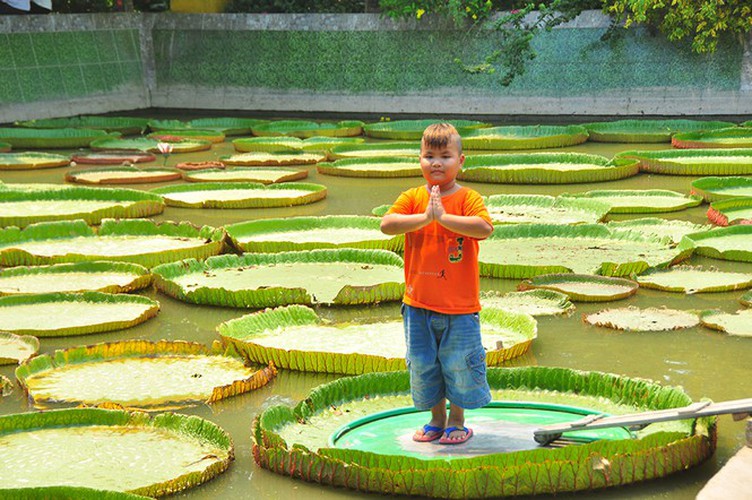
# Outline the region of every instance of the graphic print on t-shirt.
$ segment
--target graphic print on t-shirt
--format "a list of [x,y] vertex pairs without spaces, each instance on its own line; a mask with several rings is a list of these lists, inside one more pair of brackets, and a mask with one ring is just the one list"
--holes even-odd
[[458,237],[456,238],[452,238],[449,240],[448,253],[448,258],[449,262],[453,263],[457,263],[462,261],[463,257],[463,247],[464,237]]

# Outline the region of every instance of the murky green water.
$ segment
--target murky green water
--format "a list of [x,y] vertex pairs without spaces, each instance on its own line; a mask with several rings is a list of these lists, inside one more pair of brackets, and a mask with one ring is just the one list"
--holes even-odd
[[[693,399],[708,398],[718,401],[750,397],[752,340],[731,337],[699,327],[675,332],[645,333],[625,333],[584,325],[580,315],[617,304],[579,304],[576,313],[568,318],[540,318],[538,338],[524,363],[531,365],[554,366],[606,371],[683,386]],[[182,411],[210,419],[231,433],[236,447],[236,460],[229,471],[209,483],[178,496],[186,498],[281,498],[332,499],[368,496],[296,481],[258,468],[252,461],[249,435],[252,418],[265,407],[280,403],[296,403],[312,388],[337,377],[282,371],[269,387],[213,405],[189,408]],[[303,215],[369,214],[373,207],[392,202],[403,189],[420,183],[421,179],[360,179],[319,175],[313,165],[308,167],[310,181],[328,186],[328,199],[307,206],[273,209],[209,210],[169,208],[156,220],[183,220],[215,226],[261,218]],[[76,345],[126,339],[183,339],[210,344],[216,337],[215,328],[220,322],[243,315],[248,311],[185,304],[151,290],[143,294],[159,301],[163,307],[158,317],[132,329],[105,334],[65,338],[46,338],[41,341],[43,353]],[[718,451],[705,465],[658,481],[611,490],[577,495],[577,498],[693,498],[702,486],[744,443],[744,422],[733,422],[730,416],[720,417]],[[670,189],[688,193],[693,177],[641,175],[628,179],[606,183],[536,186],[465,183],[483,194],[520,193],[556,194],[601,189]],[[618,306],[650,306],[700,310],[713,307],[732,312],[740,308],[737,300],[741,292],[689,295],[673,294],[641,289],[636,297],[619,302]],[[398,318],[397,303],[367,308],[322,310],[324,316],[341,319],[371,317]],[[0,180],[7,182],[63,182],[64,167],[30,172],[0,172]],[[667,145],[612,145],[589,143],[561,150],[586,152],[610,156],[624,149],[664,149]],[[233,152],[230,142],[214,146],[211,152],[171,156],[166,162],[211,160]],[[18,388],[0,402],[0,413],[31,411]],[[752,265],[694,257],[690,263],[752,273]],[[665,214],[665,218],[704,223],[706,206]],[[518,282],[509,280],[482,279],[483,290],[512,291]],[[0,367],[0,373],[13,379],[13,367]],[[639,215],[619,215],[612,218],[622,221]],[[135,185],[142,190],[158,185]],[[160,157],[154,165],[163,164]]]

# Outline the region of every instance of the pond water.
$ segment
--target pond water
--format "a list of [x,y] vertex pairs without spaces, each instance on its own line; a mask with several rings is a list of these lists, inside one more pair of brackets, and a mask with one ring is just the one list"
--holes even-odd
[[[732,337],[700,327],[670,332],[648,333],[626,333],[585,325],[580,316],[611,306],[665,307],[694,310],[717,308],[730,312],[742,308],[737,301],[742,292],[684,295],[641,289],[637,295],[617,303],[601,304],[578,303],[576,313],[569,317],[539,317],[537,338],[530,353],[519,362],[524,365],[556,366],[612,372],[633,377],[641,377],[683,387],[693,399],[708,398],[717,401],[750,397],[752,339]],[[299,402],[311,388],[338,377],[282,371],[268,387],[209,406],[201,405],[180,411],[212,420],[230,433],[236,446],[236,459],[228,472],[202,486],[178,495],[182,498],[272,498],[339,499],[371,496],[301,482],[258,468],[251,458],[250,422],[267,405]],[[420,184],[422,178],[364,179],[319,175],[314,166],[304,166],[309,172],[308,181],[327,185],[328,198],[306,206],[271,209],[208,210],[169,208],[155,220],[183,220],[215,226],[261,218],[345,214],[367,215],[376,206],[392,202],[403,189]],[[248,313],[244,310],[184,304],[152,290],[141,293],[161,303],[159,316],[137,327],[111,333],[75,337],[42,339],[42,353],[83,344],[126,339],[182,339],[210,344],[218,338],[214,330],[219,323]],[[580,498],[692,499],[702,486],[745,443],[745,422],[733,422],[729,415],[719,417],[718,453],[700,467],[656,481],[622,488],[576,495]],[[641,174],[633,178],[603,183],[563,185],[513,185],[464,183],[484,195],[520,193],[553,195],[599,189],[670,189],[688,194],[693,177],[665,176]],[[399,318],[399,305],[395,303],[355,309],[322,309],[319,314],[334,319]],[[66,167],[26,172],[12,171],[0,172],[0,181],[12,183],[41,182],[62,183]],[[666,149],[668,144],[635,144],[629,145],[586,143],[579,146],[555,150],[594,153],[610,157],[618,151],[629,149]],[[203,153],[172,155],[166,160],[169,167],[177,162],[213,160],[233,152],[229,140]],[[0,414],[31,411],[22,392],[16,387],[13,394],[0,400]],[[752,274],[752,264],[693,257],[691,263]],[[657,216],[706,224],[704,206]],[[515,290],[517,280],[481,279],[482,290]],[[0,373],[13,380],[13,366],[3,366]],[[610,220],[625,220],[641,216],[624,214]],[[129,186],[147,190],[158,184]],[[162,165],[162,157],[152,164]]]

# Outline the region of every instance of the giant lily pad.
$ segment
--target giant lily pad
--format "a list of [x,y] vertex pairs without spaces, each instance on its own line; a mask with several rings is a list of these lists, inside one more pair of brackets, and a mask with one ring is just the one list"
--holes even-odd
[[642,234],[656,236],[663,238],[668,238],[675,243],[679,243],[685,235],[711,229],[713,226],[707,225],[695,224],[691,222],[682,220],[670,220],[654,217],[648,217],[621,221],[609,221],[607,224],[608,227],[618,230],[634,231]]
[[276,120],[253,126],[252,131],[253,135],[258,136],[292,136],[302,138],[317,136],[340,137],[349,137],[361,135],[363,130],[364,122],[356,120],[348,120],[336,122],[315,122],[303,120]]
[[627,276],[640,273],[651,267],[664,267],[687,258],[693,252],[690,243],[674,247],[664,239],[623,231],[611,230],[604,226],[587,224],[575,226],[532,224],[496,226],[494,233],[480,244],[480,272],[482,276],[521,279],[543,274],[562,273],[599,274],[610,276]]
[[134,262],[148,267],[189,257],[203,258],[220,253],[223,245],[224,232],[207,226],[199,229],[188,223],[168,223],[157,224],[148,220],[132,220],[118,221],[105,219],[97,232],[82,220],[32,224],[23,230],[13,227],[0,230],[0,266],[34,265],[97,260],[108,260]]
[[[402,320],[363,324],[326,324],[310,309],[304,306],[290,306],[248,315],[219,325],[218,331],[224,342],[232,345],[252,363],[272,363],[280,367],[303,371],[350,374],[359,374],[374,371],[392,371],[405,369],[405,357],[406,347]],[[481,312],[481,334],[488,365],[497,366],[528,351],[537,331],[536,321],[530,315],[497,309],[488,309]]]
[[693,245],[697,254],[719,259],[737,261],[752,262],[752,226],[746,225],[739,225],[719,228],[708,231],[690,234],[684,237],[681,243]]
[[9,489],[4,489],[0,488],[0,494],[7,500],[47,500],[53,498],[56,500],[78,500],[87,499],[110,500],[148,500],[150,497],[128,493],[101,489],[71,486],[47,486],[43,487],[24,487]]
[[323,174],[339,176],[352,177],[387,178],[404,177],[420,177],[422,173],[419,160],[415,159],[398,157],[370,157],[368,158],[351,158],[343,159],[330,163],[325,162],[317,164],[317,171]]
[[133,190],[121,189],[98,189],[86,187],[19,185],[5,184],[0,189],[0,227],[15,226],[24,227],[37,222],[63,220],[82,219],[91,224],[97,224],[105,218],[133,218],[146,217],[164,212],[164,204],[160,196]]
[[109,132],[118,132],[125,135],[136,134],[142,133],[147,128],[148,119],[144,118],[129,117],[99,116],[82,115],[73,117],[61,118],[41,119],[17,122],[16,125],[24,127],[46,129],[77,128],[101,130]]
[[561,196],[565,197],[580,198],[602,201],[611,205],[610,213],[640,213],[671,212],[697,206],[703,202],[701,197],[692,195],[688,196],[675,191],[655,189],[656,190],[595,190],[582,193],[566,193]]
[[526,184],[552,184],[610,181],[632,176],[640,172],[637,160],[627,159],[610,160],[601,156],[579,153],[530,153],[526,154],[496,154],[467,156],[464,167],[458,174],[457,179],[482,182]]
[[663,308],[650,308],[642,309],[635,307],[614,309],[607,309],[591,314],[583,315],[583,321],[590,324],[619,330],[636,331],[660,331],[690,328],[699,324],[699,319],[696,313],[685,311]]
[[702,130],[710,130],[735,126],[732,122],[679,119],[671,120],[629,119],[604,122],[596,122],[581,124],[589,132],[589,141],[619,143],[656,143],[671,142],[672,135],[678,132],[686,132]]
[[72,155],[71,160],[78,164],[107,165],[118,165],[149,162],[153,161],[157,158],[153,154],[139,151],[129,150],[106,150],[102,151],[85,153],[83,152]]
[[672,145],[677,148],[752,148],[752,127],[731,127],[729,128],[707,131],[681,133],[677,134],[672,137]]
[[709,202],[738,197],[752,197],[752,178],[746,177],[703,177],[692,182],[691,194],[702,196],[705,201]]
[[282,168],[262,168],[260,167],[248,168],[239,167],[230,169],[211,168],[184,174],[185,180],[192,182],[250,182],[268,184],[287,182],[305,179],[308,175],[308,170],[298,170]]
[[720,292],[743,289],[752,287],[752,274],[737,272],[725,272],[713,268],[705,269],[700,266],[682,266],[673,266],[666,270],[655,270],[649,271],[635,278],[641,287],[657,289],[670,292],[682,292],[688,294],[706,292]]
[[39,341],[36,337],[27,335],[21,336],[6,332],[0,332],[0,365],[20,363],[36,354],[39,349],[40,345]]
[[70,165],[70,158],[67,156],[49,153],[33,152],[23,152],[21,153],[0,153],[0,170],[22,170],[58,167]]
[[325,159],[325,155],[319,153],[291,152],[282,151],[280,152],[251,152],[226,156],[220,158],[223,163],[227,165],[240,166],[277,166],[314,164]]
[[[93,151],[105,151],[113,149],[130,150],[146,151],[154,153],[159,153],[159,140],[142,137],[143,138],[125,139],[112,138],[93,140],[89,146]],[[209,141],[190,139],[176,140],[167,140],[163,137],[161,142],[168,142],[172,147],[171,154],[205,151],[211,149],[212,143]]]
[[745,293],[739,300],[741,304],[747,307],[752,307],[752,291]]
[[[254,421],[252,434],[254,457],[258,465],[281,474],[329,485],[379,493],[441,498],[497,498],[501,496],[544,494],[615,486],[662,476],[699,464],[714,452],[716,427],[705,419],[678,423],[670,431],[653,432],[638,439],[621,439],[614,441],[595,441],[575,447],[536,449],[531,445],[533,424],[519,428],[518,448],[512,445],[513,431],[496,446],[477,451],[481,456],[462,455],[463,447],[421,447],[417,453],[388,454],[384,451],[367,451],[334,447],[328,439],[353,421],[410,404],[408,372],[385,372],[342,378],[313,390],[295,408],[276,406],[265,409]],[[488,380],[494,395],[499,398],[550,403],[560,401],[625,413],[641,410],[662,409],[689,404],[691,399],[678,388],[666,387],[641,379],[631,379],[610,374],[541,367],[488,369]],[[380,436],[381,450],[401,448],[400,443],[413,443],[410,438],[415,427],[410,426],[403,442],[401,436]],[[608,475],[594,469],[594,456],[597,466],[608,467]],[[438,456],[432,457],[428,448],[441,448]]]
[[298,152],[302,151],[315,152],[324,152],[336,146],[364,144],[365,139],[354,137],[310,137],[304,140],[296,137],[277,136],[275,137],[257,137],[236,139],[232,141],[236,151],[243,152]]
[[325,186],[319,184],[303,183],[287,183],[267,185],[259,183],[238,183],[198,183],[169,186],[154,189],[150,192],[163,196],[166,204],[170,206],[196,208],[269,208],[310,204],[324,199],[328,193]]
[[567,295],[553,290],[536,289],[518,292],[503,293],[482,291],[479,296],[483,308],[488,307],[514,311],[535,316],[571,314],[575,308]]
[[0,465],[2,486],[12,494],[13,488],[41,488],[62,485],[115,490],[155,497],[174,493],[200,484],[225,471],[234,458],[234,450],[230,436],[215,424],[199,417],[165,413],[151,417],[143,412],[82,408],[7,415],[0,417],[0,442],[4,451]]
[[722,311],[713,310],[703,311],[700,314],[700,320],[703,326],[713,329],[725,332],[731,335],[748,337],[752,337],[752,309],[746,309],[731,313],[726,313]]
[[161,130],[148,134],[147,137],[160,141],[175,142],[176,138],[180,140],[191,140],[208,141],[212,143],[223,143],[225,138],[225,133],[216,130],[194,129],[183,129],[171,130],[167,130]]
[[220,131],[227,136],[250,135],[252,127],[265,123],[267,120],[249,118],[229,117],[219,117],[217,118],[202,118],[190,120],[187,124],[190,128],[205,129],[212,129]]
[[151,275],[148,269],[140,265],[122,262],[95,261],[45,266],[17,267],[0,270],[0,296],[22,294],[32,294],[58,292],[72,292],[95,291],[109,293],[122,293],[135,291],[151,285]]
[[600,276],[572,274],[549,274],[534,277],[524,281],[517,288],[521,290],[540,289],[554,290],[566,294],[572,301],[587,302],[596,302],[620,300],[634,295],[639,287],[637,283],[628,279]]
[[505,150],[538,149],[571,146],[585,142],[588,138],[588,133],[585,128],[575,125],[560,126],[552,125],[535,125],[533,126],[503,126],[477,129],[469,132],[462,136],[463,147],[470,150]]
[[155,301],[139,295],[111,294],[96,292],[85,292],[80,294],[68,293],[51,293],[0,297],[0,330],[21,334],[31,334],[37,336],[70,336],[112,331],[132,327],[157,315],[160,305]]
[[167,168],[151,167],[153,168],[142,168],[131,166],[117,167],[73,170],[66,173],[65,178],[67,182],[96,185],[105,184],[125,184],[154,183],[171,181],[180,179],[182,176],[178,170]]
[[726,226],[736,224],[752,224],[752,197],[746,198],[735,198],[713,202],[710,206],[707,212],[708,219],[714,224],[721,226]]
[[349,158],[399,157],[419,158],[420,152],[420,142],[407,142],[385,141],[384,142],[353,145],[345,145],[332,147],[328,153],[328,157],[333,160]]
[[8,143],[4,142],[0,142],[0,153],[6,153],[11,151],[12,147],[12,145]]
[[31,128],[0,128],[0,141],[10,143],[14,149],[25,148],[40,149],[71,148],[88,147],[91,142],[98,139],[118,137],[119,133],[109,133],[103,130],[65,128],[53,129]]
[[325,216],[321,217],[302,217],[254,220],[225,226],[227,233],[237,248],[247,252],[275,252],[299,250],[309,250],[317,248],[337,248],[344,247],[353,248],[382,249],[394,251],[402,251],[404,243],[404,235],[390,236],[381,232],[379,220],[372,217],[362,216]]
[[568,224],[597,223],[604,219],[610,208],[609,204],[596,201],[540,195],[524,195],[506,194],[504,195],[492,195],[487,198],[486,206],[494,224],[544,223],[553,224]]
[[752,149],[740,149],[736,150],[722,149],[703,149],[701,150],[673,150],[651,151],[630,151],[619,153],[616,157],[637,159],[640,163],[640,170],[652,173],[674,175],[739,175],[752,173]]
[[[445,120],[427,119],[421,120],[406,120],[384,121],[374,123],[366,124],[363,128],[365,135],[376,138],[398,140],[421,140],[424,130],[431,125]],[[455,127],[461,136],[473,130],[490,126],[490,124],[478,121],[468,120],[449,120],[445,123],[449,123]]]
[[77,403],[89,405],[108,403],[119,405],[125,408],[156,410],[199,402],[209,403],[257,389],[267,384],[277,373],[273,365],[259,370],[245,367],[241,358],[215,354],[201,344],[179,341],[163,341],[127,340],[58,350],[51,355],[42,355],[24,363],[16,369],[16,376],[26,392],[31,403],[42,408],[52,403]]
[[266,254],[225,255],[210,258],[203,262],[192,259],[160,266],[154,269],[156,287],[165,293],[184,301],[202,304],[258,308],[295,304],[314,304],[352,305],[401,300],[404,291],[402,259],[394,253],[382,250],[340,249],[323,249],[307,251]]

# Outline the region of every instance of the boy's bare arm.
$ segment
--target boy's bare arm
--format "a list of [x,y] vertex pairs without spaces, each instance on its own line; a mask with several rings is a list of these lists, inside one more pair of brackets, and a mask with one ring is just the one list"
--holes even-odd
[[415,231],[429,224],[432,221],[426,213],[418,214],[391,214],[385,215],[382,219],[380,227],[382,232],[388,235],[404,234],[405,233]]

